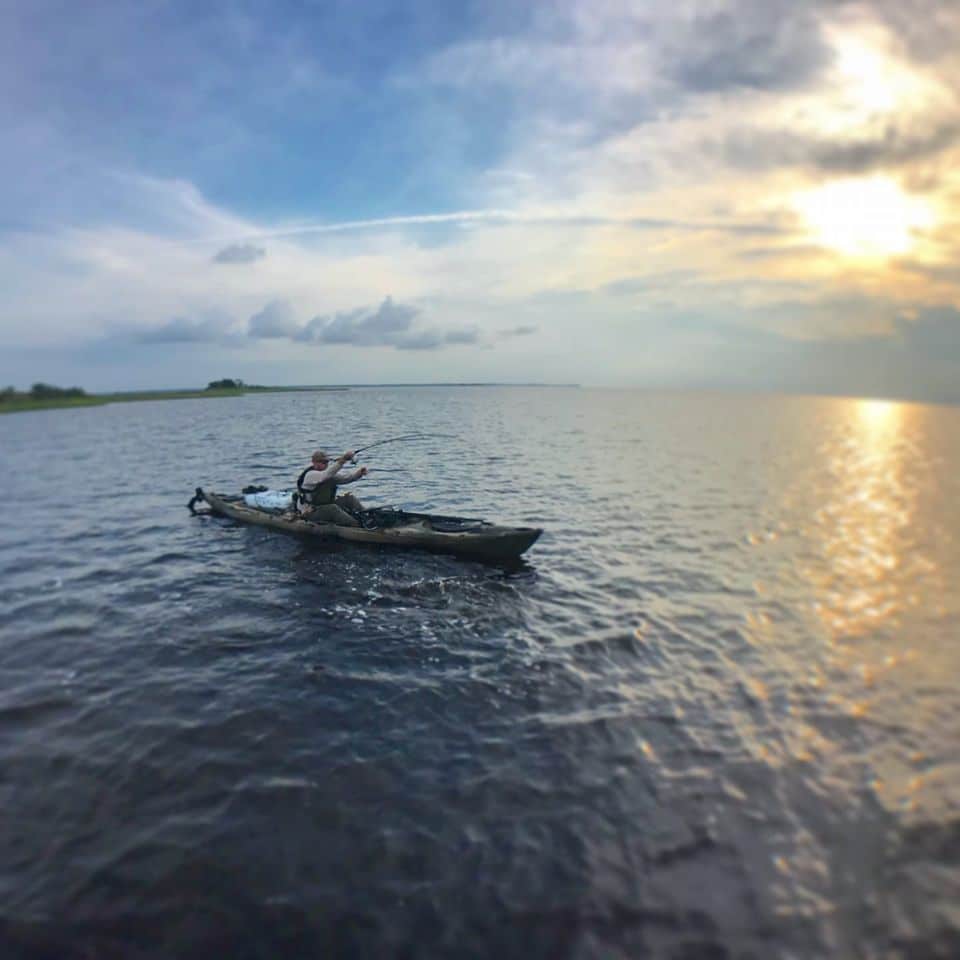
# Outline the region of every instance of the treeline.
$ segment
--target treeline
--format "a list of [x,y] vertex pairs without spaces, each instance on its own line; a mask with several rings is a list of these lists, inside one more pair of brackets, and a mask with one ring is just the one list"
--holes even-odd
[[260,385],[248,384],[241,379],[223,378],[224,379],[209,382],[205,390],[209,391],[218,390],[264,390],[269,388]]
[[[41,382],[33,384],[29,391],[18,391],[13,385],[0,390],[0,402],[16,399],[50,400],[88,397],[85,389],[75,386],[65,388]],[[257,385],[246,384],[243,380],[229,378],[225,378],[220,380],[212,381],[206,386],[205,391],[231,390],[263,390],[268,388]],[[169,391],[157,391],[158,394]]]
[[202,389],[138,391],[130,392],[89,394],[81,387],[61,387],[43,382],[34,383],[28,391],[21,391],[12,386],[0,389],[0,412],[7,412],[55,407],[86,406],[137,400],[153,400],[211,396],[215,397],[254,391],[268,391],[282,389],[244,383],[241,379],[225,378],[209,382],[207,387]]
[[0,391],[0,402],[4,402],[19,399],[28,398],[38,400],[60,399],[86,397],[86,393],[81,387],[64,388],[39,382],[34,384],[28,392],[19,392],[11,385]]

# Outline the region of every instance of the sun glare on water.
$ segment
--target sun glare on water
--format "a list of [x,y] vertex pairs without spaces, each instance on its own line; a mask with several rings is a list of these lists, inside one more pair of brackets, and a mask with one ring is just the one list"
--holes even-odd
[[918,232],[933,226],[934,218],[930,206],[924,201],[906,194],[894,180],[885,177],[837,181],[797,195],[794,203],[816,243],[841,254],[852,257],[881,258],[905,254],[914,248]]

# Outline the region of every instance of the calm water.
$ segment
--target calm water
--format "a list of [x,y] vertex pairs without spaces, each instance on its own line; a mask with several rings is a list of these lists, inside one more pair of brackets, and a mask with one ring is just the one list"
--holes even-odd
[[[960,410],[859,401],[549,389],[394,389],[131,404],[0,417],[0,910],[0,956],[16,958],[587,957],[949,957],[960,951]],[[454,439],[382,447],[360,491],[367,501],[542,526],[547,530],[520,569],[507,570],[449,558],[344,545],[319,550],[280,535],[186,512],[195,485],[232,492],[250,482],[287,486],[316,444],[336,449],[414,430],[453,434]]]

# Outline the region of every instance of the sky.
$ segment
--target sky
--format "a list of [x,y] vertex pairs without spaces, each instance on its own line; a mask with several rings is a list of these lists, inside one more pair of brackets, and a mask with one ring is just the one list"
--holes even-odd
[[86,1],[0,0],[0,386],[43,382],[101,390],[200,386],[226,376],[263,384],[495,381],[810,392],[960,403],[960,4],[934,0],[676,0],[669,4],[620,0],[456,0]]

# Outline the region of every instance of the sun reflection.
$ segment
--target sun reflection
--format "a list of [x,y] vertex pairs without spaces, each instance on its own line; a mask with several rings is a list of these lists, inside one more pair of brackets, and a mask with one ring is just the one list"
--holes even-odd
[[879,400],[863,400],[858,402],[856,410],[861,421],[869,432],[891,427],[896,428],[901,406],[893,401]]
[[[745,630],[754,649],[762,653],[765,670],[752,670],[741,682],[755,710],[776,709],[778,741],[756,753],[761,762],[791,764],[812,761],[835,770],[858,769],[884,808],[909,816],[947,810],[956,781],[955,768],[944,764],[943,737],[953,729],[950,678],[955,675],[956,647],[942,642],[943,629],[952,629],[959,609],[946,578],[960,555],[940,524],[955,499],[939,490],[928,433],[931,411],[920,406],[880,400],[825,401],[814,423],[821,445],[796,464],[795,482],[785,487],[782,513],[796,519],[796,530],[788,531],[786,551],[760,533],[746,541],[766,559],[768,578],[756,592],[756,607],[745,613]],[[790,634],[771,599],[793,598],[808,628],[811,614],[821,629],[806,630],[796,646],[788,650]],[[847,733],[857,730],[855,746]]]
[[912,499],[902,480],[902,434],[905,405],[886,401],[857,400],[847,434],[835,449],[831,469],[834,480],[831,495],[816,517],[822,535],[826,564],[815,576],[820,596],[816,610],[833,636],[858,636],[894,619],[906,600],[894,575],[900,563],[900,534],[912,521]]

